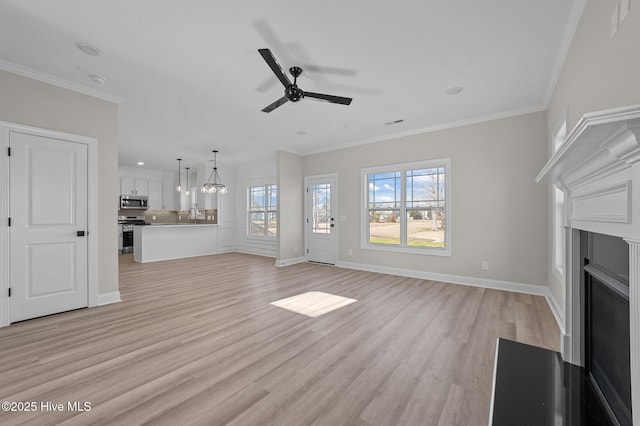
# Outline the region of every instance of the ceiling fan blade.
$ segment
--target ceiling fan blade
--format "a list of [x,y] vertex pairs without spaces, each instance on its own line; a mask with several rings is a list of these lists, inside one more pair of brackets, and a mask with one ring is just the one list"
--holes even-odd
[[288,100],[286,96],[283,96],[283,97],[277,100],[268,106],[262,109],[262,111],[268,113],[272,111],[287,102]]
[[343,97],[323,94],[304,91],[304,97],[307,97],[320,100],[329,102],[334,103],[346,105],[350,105],[352,98]]
[[281,83],[286,87],[290,86],[292,84],[286,75],[269,49],[265,48],[266,49],[258,49],[259,52],[263,58],[267,63]]

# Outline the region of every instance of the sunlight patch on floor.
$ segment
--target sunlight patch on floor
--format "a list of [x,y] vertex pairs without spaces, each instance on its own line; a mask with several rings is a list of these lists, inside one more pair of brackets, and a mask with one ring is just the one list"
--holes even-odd
[[269,303],[272,305],[297,313],[311,317],[318,317],[322,315],[353,303],[357,302],[357,300],[327,293],[322,292],[312,291]]

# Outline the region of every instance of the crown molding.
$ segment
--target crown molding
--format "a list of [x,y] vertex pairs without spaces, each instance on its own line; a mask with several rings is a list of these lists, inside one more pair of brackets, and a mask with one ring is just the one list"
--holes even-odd
[[386,141],[444,130],[478,124],[539,112],[546,110],[546,105],[536,105],[527,107],[508,110],[492,114],[438,124],[436,125],[399,132],[347,142],[343,144],[333,145],[317,149],[294,151],[288,151],[301,156],[305,156],[338,150],[373,143]]
[[85,86],[66,80],[29,68],[9,62],[0,59],[0,70],[2,70],[39,81],[96,98],[118,104],[123,102],[125,98]]

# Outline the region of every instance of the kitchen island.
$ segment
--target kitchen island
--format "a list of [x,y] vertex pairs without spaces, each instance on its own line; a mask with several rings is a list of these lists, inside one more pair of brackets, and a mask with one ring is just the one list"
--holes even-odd
[[200,256],[218,253],[218,224],[182,224],[168,224],[140,225],[134,226],[134,260],[141,263]]

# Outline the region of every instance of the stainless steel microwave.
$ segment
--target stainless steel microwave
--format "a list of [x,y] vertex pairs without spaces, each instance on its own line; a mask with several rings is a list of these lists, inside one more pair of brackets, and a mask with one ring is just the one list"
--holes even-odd
[[148,196],[130,195],[120,195],[120,209],[133,209],[144,210],[148,209]]

